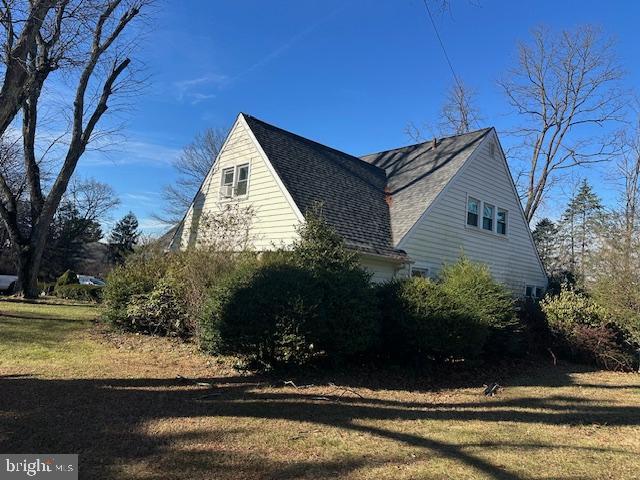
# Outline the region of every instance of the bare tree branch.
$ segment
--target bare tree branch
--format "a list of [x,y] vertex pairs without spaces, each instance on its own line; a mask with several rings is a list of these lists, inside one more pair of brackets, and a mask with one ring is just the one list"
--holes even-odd
[[499,82],[511,106],[527,123],[513,133],[520,135],[528,149],[528,169],[523,193],[526,217],[530,222],[541,203],[558,171],[609,160],[619,153],[619,144],[602,134],[602,128],[622,120],[624,115],[624,96],[618,83],[624,74],[616,62],[612,43],[602,37],[597,29],[584,25],[573,32],[565,31],[555,35],[543,27],[534,30],[532,44],[520,44],[518,62],[506,78]]

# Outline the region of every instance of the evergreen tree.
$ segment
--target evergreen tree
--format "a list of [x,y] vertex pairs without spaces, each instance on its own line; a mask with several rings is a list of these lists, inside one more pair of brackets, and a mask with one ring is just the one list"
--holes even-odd
[[577,192],[570,200],[560,221],[560,229],[562,233],[564,248],[564,253],[568,261],[568,269],[572,274],[580,276],[584,280],[586,273],[586,264],[590,254],[598,244],[599,239],[605,220],[605,212],[600,198],[593,190],[588,181],[584,179]]
[[43,255],[41,270],[41,275],[46,278],[54,278],[66,270],[76,270],[80,267],[83,245],[101,240],[103,234],[100,224],[96,219],[83,217],[74,202],[66,200],[61,204],[51,225],[47,242],[47,248]]
[[139,224],[135,215],[130,212],[116,223],[109,237],[109,243],[111,255],[113,260],[118,263],[122,263],[127,256],[134,251],[134,247],[138,242],[140,234],[138,230]]
[[553,221],[548,218],[542,218],[536,225],[532,233],[534,241],[543,264],[546,270],[548,275],[553,275],[559,271],[559,260],[558,256],[559,246],[558,227]]

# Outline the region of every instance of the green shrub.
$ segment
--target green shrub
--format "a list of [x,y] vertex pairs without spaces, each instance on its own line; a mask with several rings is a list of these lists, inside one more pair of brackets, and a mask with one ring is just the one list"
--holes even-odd
[[489,332],[486,323],[466,309],[440,285],[428,279],[415,277],[392,282],[381,288],[379,292],[383,303],[383,347],[393,358],[404,360],[412,359],[419,361],[429,360],[442,361],[453,359],[464,359],[470,361],[477,359],[481,353]]
[[56,283],[56,287],[68,285],[75,285],[80,284],[76,273],[70,270],[66,270],[57,280]]
[[117,326],[130,330],[137,324],[131,322],[128,312],[130,302],[139,303],[138,296],[150,293],[167,272],[169,265],[169,257],[161,250],[150,248],[144,249],[129,256],[125,264],[114,268],[107,278],[103,294],[105,309],[105,318],[112,323]]
[[575,291],[564,286],[557,296],[547,296],[541,302],[541,307],[545,314],[554,339],[554,347],[562,355],[574,361],[584,362],[596,365],[603,368],[621,370],[631,370],[636,360],[634,354],[638,346],[627,329],[615,322],[607,311],[584,294]]
[[346,272],[346,277],[330,276],[326,271],[321,276],[311,269],[304,269],[285,261],[272,260],[268,264],[242,268],[229,276],[212,291],[207,314],[201,322],[201,343],[204,350],[215,353],[233,354],[263,366],[302,365],[319,356],[333,360],[341,360],[368,350],[375,340],[378,328],[374,298],[365,276],[357,277],[354,272]]
[[57,285],[53,291],[54,295],[60,298],[80,301],[100,303],[102,300],[103,287],[91,285],[70,284],[66,285]]
[[191,333],[187,320],[187,308],[180,287],[169,278],[161,278],[152,290],[147,293],[137,293],[130,298],[126,307],[124,323],[120,326],[128,330],[158,335],[175,335],[185,337]]
[[483,355],[511,355],[523,348],[520,341],[516,342],[518,327],[513,301],[509,292],[494,281],[486,267],[461,258],[457,263],[445,267],[437,281],[421,278],[414,278],[393,281],[378,288],[378,294],[383,321],[382,352],[400,360],[434,360],[439,362],[460,359],[470,362],[477,361]]

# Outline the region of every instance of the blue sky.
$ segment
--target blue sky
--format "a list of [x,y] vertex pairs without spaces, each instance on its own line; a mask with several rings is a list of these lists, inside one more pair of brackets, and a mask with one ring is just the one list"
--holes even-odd
[[[403,130],[409,121],[434,123],[452,77],[429,21],[422,0],[398,0],[306,1],[193,0],[162,3],[140,54],[150,79],[143,93],[134,99],[134,107],[126,116],[125,141],[111,152],[92,152],[80,162],[79,175],[95,177],[112,185],[123,201],[114,218],[131,210],[137,214],[145,231],[158,234],[161,230],[149,216],[160,208],[160,188],[175,178],[170,162],[197,132],[207,127],[228,127],[241,110],[276,125],[353,154],[363,154],[411,143]],[[640,2],[560,1],[521,2],[517,1],[452,0],[451,11],[434,17],[457,74],[476,91],[484,125],[495,125],[500,133],[514,123],[496,81],[513,61],[518,40],[528,40],[530,28],[542,24],[555,28],[572,28],[583,22],[597,25],[616,39],[619,58],[627,72],[626,84],[632,89],[640,80],[639,39]],[[611,201],[612,195],[603,167],[586,172],[600,194]],[[557,214],[557,206],[549,205],[549,214]],[[502,139],[508,148],[509,138]]]

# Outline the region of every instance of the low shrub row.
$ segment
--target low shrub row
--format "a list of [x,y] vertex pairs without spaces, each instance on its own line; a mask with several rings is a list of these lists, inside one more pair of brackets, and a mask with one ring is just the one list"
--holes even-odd
[[[309,215],[292,249],[263,254],[221,252],[206,248],[172,253],[146,248],[133,255],[110,275],[104,293],[107,319],[122,329],[144,333],[195,338],[206,353],[238,355],[246,364],[262,369],[291,365],[299,366],[314,362],[344,363],[355,360],[372,360],[402,364],[449,363],[466,364],[522,355],[528,352],[550,350],[568,359],[592,363],[605,368],[627,370],[634,366],[637,341],[603,309],[583,294],[564,288],[540,302],[528,299],[517,307],[508,289],[493,281],[488,267],[462,258],[456,263],[444,267],[437,279],[409,278],[373,287],[369,275],[360,267],[357,255],[346,248],[340,236],[326,225],[320,214]],[[78,285],[55,288],[63,292],[79,292]]]
[[640,344],[633,334],[622,322],[618,322],[613,315],[586,295],[564,286],[556,296],[548,296],[539,304],[545,316],[551,333],[551,348],[566,358],[579,362],[592,364],[604,369],[628,371],[635,369],[640,351]]
[[91,285],[69,284],[65,285],[57,285],[53,290],[54,296],[65,299],[72,300],[99,303],[102,301],[103,287]]

